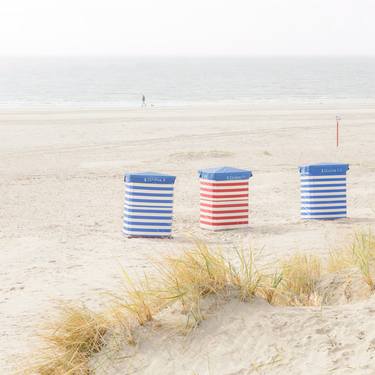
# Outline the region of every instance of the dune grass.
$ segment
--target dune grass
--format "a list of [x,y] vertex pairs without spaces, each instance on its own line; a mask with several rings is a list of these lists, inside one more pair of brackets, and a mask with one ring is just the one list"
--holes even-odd
[[238,271],[235,267],[231,267],[231,282],[234,287],[238,289],[239,293],[239,296],[242,301],[248,301],[252,299],[257,293],[259,289],[261,282],[264,277],[257,269],[255,263],[255,258],[254,253],[251,249],[246,252],[242,249],[236,251],[237,257],[239,261],[239,267]]
[[57,375],[84,374],[89,374],[88,361],[93,354],[99,352],[104,344],[104,337],[109,328],[109,322],[104,315],[93,312],[83,306],[68,304],[62,304],[58,307],[59,315],[55,321],[49,324],[41,335],[46,346],[38,352],[36,363],[21,373],[24,374]]
[[210,249],[208,245],[202,241],[196,240],[193,248],[188,250],[177,256],[167,256],[157,265],[159,289],[154,289],[154,294],[160,299],[169,303],[174,303],[178,302],[181,306],[183,312],[193,319],[195,324],[199,324],[203,319],[200,306],[202,298],[208,295],[223,295],[227,293],[231,278],[231,269],[229,264],[218,249],[214,250]]
[[365,282],[367,283],[371,290],[375,290],[374,276],[371,270],[371,264],[375,258],[375,240],[371,233],[357,233],[354,241],[351,248],[354,261],[354,263],[360,271],[363,277]]
[[277,304],[276,299],[282,295],[281,285],[284,277],[282,271],[275,271],[274,273],[266,274],[262,276],[260,285],[258,287],[258,294],[263,298],[270,304]]
[[123,269],[123,280],[122,287],[119,293],[108,293],[112,300],[114,307],[112,307],[112,311],[117,311],[117,315],[121,313],[123,316],[126,312],[137,320],[138,324],[142,326],[153,319],[154,314],[160,310],[161,306],[161,300],[153,292],[150,279],[146,275],[136,283]]
[[137,326],[147,326],[161,310],[170,305],[179,306],[181,312],[187,316],[187,322],[193,321],[192,327],[196,327],[205,318],[202,312],[201,304],[206,296],[211,295],[222,298],[229,296],[247,302],[256,297],[264,299],[272,305],[293,306],[319,305],[323,303],[323,298],[318,292],[317,285],[324,271],[337,272],[347,267],[357,267],[372,291],[374,287],[374,280],[371,271],[371,264],[375,257],[375,238],[370,234],[358,234],[350,247],[340,252],[331,253],[326,266],[323,267],[321,259],[317,256],[298,253],[276,264],[273,268],[260,270],[252,250],[237,250],[234,260],[228,261],[219,249],[213,249],[201,241],[195,241],[195,245],[178,255],[170,255],[155,264],[155,272],[152,276],[145,275],[139,282],[135,282],[124,272],[124,288],[117,293],[107,293],[111,298],[111,307],[100,313],[96,313],[84,307],[72,304],[61,307],[59,316],[43,337],[45,348],[37,352],[35,364],[22,373],[26,374],[53,375],[90,375],[89,359],[105,345],[105,337],[108,332],[119,331],[126,342],[132,345],[136,342],[134,330]]
[[315,305],[319,300],[316,288],[317,283],[321,277],[322,267],[320,258],[314,255],[296,254],[291,257],[281,262],[282,281],[280,286],[283,299],[287,305]]
[[330,252],[327,264],[327,268],[329,272],[340,272],[345,269],[351,268],[355,268],[359,270],[364,280],[367,284],[371,291],[375,290],[375,277],[374,273],[375,259],[375,238],[369,230],[368,232],[358,232],[355,234],[353,242],[346,248],[336,251],[332,251]]
[[331,273],[337,273],[342,271],[353,266],[353,260],[351,250],[350,252],[348,248],[344,250],[331,250],[328,257],[327,264],[327,271]]

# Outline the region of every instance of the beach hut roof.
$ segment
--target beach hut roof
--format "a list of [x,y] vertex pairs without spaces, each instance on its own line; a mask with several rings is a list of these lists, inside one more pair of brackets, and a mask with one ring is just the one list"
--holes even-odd
[[299,168],[300,173],[303,175],[330,175],[345,174],[349,169],[349,164],[343,163],[317,163],[315,164],[309,164],[301,165]]
[[211,180],[219,181],[230,180],[242,180],[248,179],[252,176],[252,172],[249,170],[240,169],[231,167],[217,167],[215,168],[210,168],[199,170],[199,177],[204,179]]
[[152,183],[159,184],[172,184],[175,182],[176,176],[174,176],[166,174],[154,172],[136,172],[134,173],[129,173],[125,174],[124,179],[125,182]]

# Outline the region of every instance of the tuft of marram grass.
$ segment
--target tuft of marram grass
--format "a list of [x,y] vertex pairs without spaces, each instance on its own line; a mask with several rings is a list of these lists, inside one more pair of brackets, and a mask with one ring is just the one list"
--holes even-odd
[[330,252],[327,264],[327,270],[330,272],[340,272],[348,268],[357,268],[361,273],[365,282],[366,282],[371,290],[375,290],[375,282],[372,268],[375,266],[375,238],[370,231],[368,232],[359,232],[355,234],[354,239],[350,246],[341,250]]
[[353,259],[351,251],[347,251],[349,250],[347,249],[343,250],[334,250],[329,252],[329,254],[327,262],[327,271],[331,273],[334,273],[341,272],[344,270],[353,266]]
[[185,251],[182,255],[165,257],[161,263],[157,266],[160,288],[155,291],[159,299],[166,301],[170,303],[179,302],[184,312],[191,315],[198,324],[203,319],[200,307],[201,299],[205,296],[211,294],[218,295],[225,292],[228,287],[231,273],[230,267],[219,250],[213,250],[205,243],[201,241],[196,241],[195,247],[189,250]]
[[370,233],[357,233],[354,241],[351,247],[354,263],[358,268],[363,276],[366,283],[367,283],[371,290],[375,290],[375,284],[373,275],[371,271],[371,263],[373,263],[375,259],[375,237]]
[[[130,345],[135,345],[136,343],[134,332],[135,325],[132,317],[127,314],[127,311],[115,304],[115,305],[111,306],[105,314],[107,320],[110,324],[111,332],[116,340],[122,344],[124,340]],[[115,332],[119,333],[117,336]]]
[[255,258],[254,253],[251,249],[246,252],[242,249],[236,251],[238,259],[240,264],[238,270],[231,266],[231,282],[233,286],[239,290],[239,296],[242,301],[248,301],[252,299],[256,294],[261,283],[263,276],[257,269],[255,263]]
[[45,346],[38,354],[36,363],[21,373],[26,374],[53,375],[88,375],[90,372],[88,365],[89,358],[94,354],[100,351],[104,344],[104,337],[108,330],[109,324],[106,318],[101,314],[93,312],[85,307],[78,306],[71,304],[62,304],[59,308],[59,314],[58,318],[47,326],[42,336]]
[[258,288],[258,295],[266,300],[270,304],[276,304],[279,298],[282,294],[280,287],[282,283],[283,279],[283,275],[280,271],[276,271],[271,274],[266,274],[262,276],[261,282]]
[[320,258],[313,255],[297,254],[282,262],[281,261],[282,282],[280,286],[284,298],[286,297],[285,303],[289,305],[314,305],[319,304],[319,297],[316,288],[317,283],[321,277],[322,267]]
[[155,313],[157,313],[162,307],[162,301],[157,294],[154,293],[152,288],[151,281],[146,275],[140,281],[136,282],[123,270],[123,287],[120,293],[108,293],[112,298],[114,304],[117,308],[118,314],[121,310],[125,310],[136,319],[139,324],[143,325],[152,320]]

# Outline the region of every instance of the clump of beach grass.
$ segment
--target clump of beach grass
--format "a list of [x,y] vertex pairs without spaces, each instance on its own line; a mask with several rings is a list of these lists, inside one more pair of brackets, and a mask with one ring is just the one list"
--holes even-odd
[[375,288],[374,277],[371,268],[372,264],[375,259],[375,239],[371,233],[357,233],[354,241],[351,247],[354,263],[358,268],[363,276],[364,280],[369,286],[372,292]]
[[176,302],[180,303],[184,312],[190,314],[198,324],[203,318],[200,307],[201,299],[208,295],[217,295],[225,293],[228,287],[231,273],[231,268],[219,250],[213,250],[205,243],[201,241],[195,241],[195,247],[184,252],[180,255],[165,257],[157,267],[160,283],[160,288],[156,290],[158,298],[171,303]]
[[353,266],[353,259],[352,252],[348,249],[344,249],[346,250],[333,250],[329,252],[329,254],[327,262],[327,271],[330,273],[336,273],[341,272],[344,270]]
[[280,287],[282,283],[283,279],[283,274],[279,271],[275,271],[274,273],[268,274],[263,274],[261,282],[258,289],[259,290],[258,295],[266,300],[270,304],[277,304],[277,298],[283,294]]
[[116,330],[119,334],[118,339],[116,336],[116,341],[120,341],[122,343],[124,338],[129,345],[135,345],[136,341],[134,333],[134,329],[136,325],[134,323],[134,319],[126,313],[128,312],[118,305],[114,305],[109,308],[105,314],[108,323],[109,321],[112,332]]
[[358,269],[371,291],[375,290],[375,284],[373,272],[373,269],[375,265],[375,238],[369,230],[368,232],[358,232],[355,234],[353,242],[347,247],[341,250],[332,251],[330,252],[327,264],[327,270],[330,272],[340,272],[349,268],[354,268]]
[[233,286],[239,290],[239,296],[242,301],[248,301],[254,298],[257,292],[262,280],[263,276],[256,268],[254,251],[250,249],[246,252],[242,249],[236,251],[237,257],[239,261],[239,268],[237,271],[235,267],[231,267],[231,282]]
[[295,254],[288,259],[281,262],[282,281],[280,286],[282,291],[283,296],[287,305],[314,305],[319,304],[320,299],[319,298],[316,286],[321,276],[322,268],[321,261],[319,257],[313,255],[299,254]]
[[141,280],[136,282],[123,270],[123,277],[122,290],[118,293],[108,293],[112,298],[113,303],[117,308],[118,314],[121,310],[126,310],[129,314],[133,316],[141,326],[152,320],[155,313],[156,313],[162,308],[162,301],[156,293],[153,290],[150,279],[145,275]]
[[45,327],[45,331],[41,336],[46,346],[38,354],[36,363],[28,369],[21,373],[28,374],[51,375],[83,375],[90,374],[88,363],[90,357],[101,350],[105,342],[104,337],[108,331],[109,327],[109,323],[105,316],[94,312],[85,307],[72,304],[62,304],[58,307],[59,313],[57,319]]

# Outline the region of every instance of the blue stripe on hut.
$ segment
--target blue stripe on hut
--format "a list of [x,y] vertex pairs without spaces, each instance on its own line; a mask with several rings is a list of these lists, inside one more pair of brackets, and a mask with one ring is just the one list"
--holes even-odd
[[173,212],[173,196],[175,176],[151,172],[133,173],[126,174],[124,178],[125,186],[125,200],[123,230],[124,234],[130,237],[170,237],[172,232]]
[[349,164],[321,163],[319,164],[304,165],[299,167],[301,186],[300,190],[301,194],[301,219],[325,219],[332,220],[347,217],[347,194],[346,175],[349,168]]

